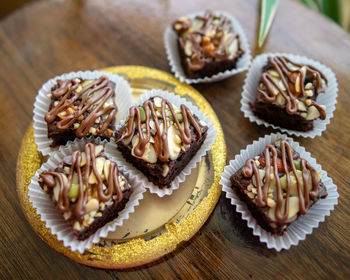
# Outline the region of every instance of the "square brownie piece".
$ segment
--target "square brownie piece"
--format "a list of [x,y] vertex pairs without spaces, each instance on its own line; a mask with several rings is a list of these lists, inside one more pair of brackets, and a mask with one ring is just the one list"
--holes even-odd
[[187,18],[180,18],[173,23],[173,30],[178,34],[177,42],[182,66],[187,77],[190,78],[200,78],[213,75],[227,70],[236,68],[237,61],[244,53],[241,44],[240,36],[234,32],[231,21],[226,17],[222,15],[207,11],[204,16],[197,16],[193,19]]
[[65,157],[63,161],[54,171],[50,170],[45,171],[40,174],[39,184],[44,191],[49,194],[50,198],[61,213],[65,220],[71,224],[72,230],[79,240],[85,240],[106,224],[118,217],[118,213],[125,208],[133,189],[124,176],[118,170],[117,164],[106,157],[104,153],[104,146],[91,143],[87,143],[84,147],[84,152],[76,151],[70,156]]
[[149,99],[141,106],[134,106],[130,108],[130,113],[125,125],[118,130],[115,134],[116,141],[118,148],[122,153],[125,159],[130,162],[143,173],[151,182],[160,187],[169,187],[174,178],[185,168],[188,163],[200,148],[207,135],[208,127],[204,121],[199,120],[197,116],[193,115],[189,108],[183,104],[178,108],[166,99],[157,96]]
[[319,94],[325,92],[325,88],[327,81],[326,77],[318,70],[312,66],[303,64],[296,63],[285,57],[279,56],[274,57],[269,57],[267,63],[263,69],[260,82],[257,90],[258,94],[255,101],[250,103],[251,111],[261,119],[275,125],[289,129],[300,131],[308,131],[313,129],[313,121],[319,118],[323,120],[326,118],[326,106],[317,104],[316,99]]
[[115,91],[114,93],[115,84],[106,77],[103,76],[99,78],[90,80],[85,80],[81,78],[76,78],[64,81],[58,79],[56,85],[52,88],[49,97],[51,100],[48,112],[45,116],[45,121],[47,122],[48,134],[48,138],[53,140],[51,147],[62,145],[77,138],[87,137],[91,136],[100,137],[103,139],[109,139],[112,134],[117,108],[114,101]]
[[300,158],[299,154],[293,150],[287,140],[280,140],[272,145],[267,145],[263,152],[259,156],[247,160],[245,165],[241,168],[231,177],[232,187],[241,200],[245,202],[249,210],[260,226],[269,232],[275,234],[282,235],[286,228],[301,215],[305,215],[310,207],[320,199],[326,198],[327,194],[326,188],[320,179],[318,172],[304,159]]

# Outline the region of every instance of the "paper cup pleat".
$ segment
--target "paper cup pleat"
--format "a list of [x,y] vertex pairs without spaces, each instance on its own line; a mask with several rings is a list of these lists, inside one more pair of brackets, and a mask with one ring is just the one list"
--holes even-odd
[[[109,155],[121,165],[125,174],[136,177],[140,180],[144,182],[145,186],[151,193],[155,193],[160,197],[167,195],[171,195],[173,191],[179,188],[180,183],[185,181],[186,176],[190,174],[192,169],[201,161],[202,157],[206,155],[207,151],[209,151],[216,138],[216,130],[212,122],[194,105],[178,95],[166,91],[153,89],[142,94],[133,105],[142,105],[145,101],[154,96],[159,96],[168,100],[173,104],[178,107],[182,104],[184,104],[201,120],[205,121],[208,127],[207,136],[201,147],[187,165],[175,179],[174,179],[169,188],[165,187],[161,188],[150,182],[142,172],[137,169],[123,157],[122,153],[117,150],[117,146],[113,140],[105,146]],[[118,131],[124,123],[128,115],[126,115],[117,128]]]
[[[292,135],[313,138],[321,135],[326,128],[334,114],[338,91],[338,84],[335,75],[331,69],[317,61],[309,58],[297,55],[282,53],[267,53],[258,56],[253,60],[244,83],[241,102],[241,110],[246,118],[247,118],[252,122],[279,130]],[[326,105],[326,119],[324,120],[318,119],[314,121],[314,129],[306,132],[286,129],[267,122],[254,115],[250,107],[249,103],[254,101],[258,93],[257,90],[260,80],[263,67],[268,63],[268,57],[273,57],[277,56],[284,56],[295,62],[313,66],[323,73],[326,77],[328,81],[325,93],[318,94],[317,101],[320,105]]]
[[[242,214],[242,219],[247,221],[248,227],[252,229],[254,235],[259,237],[260,242],[266,243],[267,248],[277,250],[275,251],[287,250],[292,246],[298,244],[301,240],[305,240],[307,234],[311,234],[314,228],[318,227],[319,223],[324,221],[326,216],[329,216],[331,211],[338,202],[339,195],[337,191],[337,186],[333,184],[332,179],[327,176],[327,172],[322,170],[322,168],[311,155],[304,147],[300,146],[298,142],[294,142],[293,139],[289,138],[285,135],[277,133],[265,136],[249,145],[237,155],[234,160],[231,160],[222,173],[220,183],[223,187],[223,191],[226,193],[226,197],[231,200],[231,204],[236,206],[236,211]],[[294,150],[300,154],[300,157],[305,159],[318,171],[322,171],[321,176],[321,180],[327,189],[328,195],[325,199],[321,199],[314,204],[308,211],[306,215],[302,215],[288,227],[282,236],[272,234],[263,229],[257,222],[255,218],[251,214],[246,205],[237,195],[232,188],[230,177],[243,166],[248,158],[253,158],[261,153],[267,145],[281,139],[287,139]]]
[[[70,247],[72,251],[78,251],[82,253],[87,249],[91,248],[93,244],[98,243],[100,239],[106,237],[108,233],[114,231],[119,227],[123,225],[123,221],[129,218],[129,215],[135,211],[135,208],[143,197],[145,190],[142,182],[133,177],[124,174],[130,184],[133,188],[133,192],[130,197],[124,209],[118,213],[118,217],[101,228],[87,239],[83,241],[79,241],[73,233],[69,222],[65,221],[61,213],[54,205],[47,194],[41,188],[38,182],[39,178],[39,174],[45,170],[55,170],[55,169],[63,159],[66,156],[72,155],[73,151],[78,150],[83,150],[84,144],[88,142],[93,142],[97,144],[106,144],[107,141],[102,141],[98,138],[96,139],[91,137],[87,138],[77,139],[73,142],[69,142],[66,146],[61,146],[58,151],[54,152],[47,162],[42,165],[40,169],[38,169],[35,175],[31,180],[28,189],[29,200],[32,202],[37,214],[39,214],[41,219],[51,231],[52,234],[56,235],[58,240],[63,241],[64,247]],[[109,158],[109,156],[105,149],[105,153]]]
[[72,72],[60,75],[53,78],[46,82],[39,91],[36,97],[33,110],[34,116],[33,118],[34,122],[34,132],[35,142],[39,151],[44,155],[48,155],[58,150],[58,146],[54,148],[50,147],[53,141],[47,137],[47,124],[45,120],[45,116],[48,111],[51,101],[48,96],[51,92],[52,87],[55,85],[57,80],[68,80],[73,78],[94,79],[98,78],[102,76],[107,76],[109,80],[113,81],[115,84],[115,96],[114,100],[118,110],[116,116],[115,124],[119,123],[122,117],[127,113],[132,101],[132,96],[129,83],[120,76],[119,75],[101,71],[79,71],[77,72]]
[[[225,16],[231,21],[234,33],[238,33],[241,41],[241,46],[245,53],[237,60],[236,68],[227,70],[223,72],[220,72],[209,77],[206,77],[194,79],[187,78],[181,64],[181,61],[178,49],[177,40],[177,34],[173,31],[171,26],[167,27],[167,28],[164,34],[164,40],[166,51],[167,57],[172,71],[179,80],[188,84],[205,83],[214,82],[222,80],[247,70],[250,64],[251,60],[251,53],[246,35],[243,29],[238,21],[233,16],[226,12],[222,11],[213,11],[214,14],[219,14]],[[185,16],[193,20],[197,15],[203,16],[205,12],[201,11],[202,12],[193,13]]]

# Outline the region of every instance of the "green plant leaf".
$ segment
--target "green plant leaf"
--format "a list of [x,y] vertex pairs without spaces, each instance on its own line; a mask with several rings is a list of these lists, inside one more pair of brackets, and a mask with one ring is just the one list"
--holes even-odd
[[280,0],[261,0],[261,9],[260,20],[259,33],[258,44],[260,48],[263,44],[266,38],[269,31],[275,15],[279,1]]

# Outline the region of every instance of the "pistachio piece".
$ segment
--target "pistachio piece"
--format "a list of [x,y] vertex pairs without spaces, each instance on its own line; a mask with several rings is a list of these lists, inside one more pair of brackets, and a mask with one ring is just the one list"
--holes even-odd
[[286,190],[287,186],[287,180],[286,175],[282,175],[284,176],[280,177],[281,188],[285,190]]
[[297,170],[301,170],[301,160],[299,159],[295,160],[293,160],[293,164],[294,162],[295,167]]
[[68,197],[71,198],[77,198],[79,193],[79,184],[73,183],[72,184],[68,192]]
[[144,109],[141,105],[139,108],[141,120],[141,122],[145,122],[146,120],[146,114]]
[[82,89],[83,88],[95,81],[96,80],[90,79],[92,80],[86,80],[82,83],[81,84]]
[[183,122],[183,117],[182,113],[176,113],[176,117],[179,122]]
[[[81,84],[82,89],[79,91],[79,92],[84,88],[96,80],[87,80],[82,83]],[[82,92],[84,93],[80,96],[81,99],[87,94],[91,91],[91,88],[88,89],[84,91],[86,92]]]
[[280,140],[279,140],[275,142],[275,146],[278,148],[280,148]]
[[78,176],[78,175],[75,171],[72,176],[72,184],[78,184],[79,181]]

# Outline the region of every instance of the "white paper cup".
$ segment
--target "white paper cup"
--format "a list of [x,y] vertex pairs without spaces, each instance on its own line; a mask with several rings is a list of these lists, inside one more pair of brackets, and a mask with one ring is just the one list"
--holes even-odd
[[[274,129],[278,129],[285,133],[298,136],[314,138],[316,136],[320,136],[330,122],[334,112],[337,101],[338,85],[335,75],[332,70],[319,62],[309,58],[297,55],[282,53],[267,53],[258,56],[254,59],[247,74],[243,88],[241,103],[241,110],[246,118],[248,118],[251,122],[255,122],[259,125],[263,125],[267,127],[273,127]],[[326,120],[317,119],[313,121],[314,125],[313,130],[305,132],[301,131],[292,130],[280,127],[265,121],[256,116],[252,111],[249,104],[250,102],[254,102],[258,93],[257,90],[261,77],[263,67],[267,64],[269,57],[274,57],[277,56],[284,56],[296,63],[300,63],[313,66],[323,73],[326,77],[328,81],[326,91],[318,95],[317,100],[318,104],[326,106]]]
[[[200,78],[194,79],[187,78],[181,64],[181,61],[178,49],[177,40],[177,34],[173,31],[171,26],[168,26],[164,34],[164,40],[166,51],[167,57],[172,71],[179,80],[188,84],[205,83],[214,82],[222,80],[239,73],[247,70],[250,64],[251,60],[251,52],[249,46],[248,41],[243,29],[237,20],[233,16],[226,12],[222,11],[213,11],[214,14],[218,14],[223,15],[228,18],[231,22],[233,27],[234,32],[239,34],[240,39],[242,48],[245,52],[237,61],[236,68],[227,70],[223,72],[220,72],[209,77]],[[201,10],[201,12],[194,13],[184,16],[193,19],[198,15],[203,16],[205,12]]]
[[[155,193],[160,197],[167,195],[171,195],[173,191],[179,188],[180,183],[185,181],[186,176],[190,174],[192,169],[196,167],[197,163],[201,161],[202,157],[209,151],[216,138],[216,130],[212,122],[194,105],[178,95],[166,91],[153,89],[142,94],[133,105],[142,105],[145,101],[154,96],[158,96],[166,99],[179,108],[181,104],[184,104],[201,120],[205,121],[208,127],[207,136],[201,147],[187,165],[181,172],[172,182],[169,189],[165,187],[161,188],[150,182],[144,174],[136,168],[124,158],[121,152],[117,150],[117,146],[113,140],[113,138],[106,146],[106,150],[116,162],[123,166],[123,170],[127,175],[131,177],[135,176],[139,180],[143,182],[145,186],[151,193]],[[119,130],[128,116],[127,114],[116,130]]]
[[[61,213],[50,199],[48,194],[40,187],[38,182],[39,178],[39,174],[45,170],[55,170],[55,169],[63,159],[66,156],[72,155],[73,151],[78,150],[83,151],[84,144],[88,142],[93,142],[97,144],[106,143],[107,141],[103,141],[91,137],[87,138],[77,139],[73,142],[69,142],[66,146],[60,146],[59,150],[53,153],[47,162],[42,165],[40,169],[37,170],[35,176],[32,178],[28,188],[28,192],[29,198],[41,219],[51,231],[52,234],[56,235],[58,240],[63,241],[64,247],[70,247],[72,251],[78,251],[82,253],[87,249],[91,248],[93,244],[98,243],[101,238],[105,238],[109,232],[115,231],[119,227],[123,225],[123,221],[129,218],[129,215],[135,211],[135,208],[143,197],[145,190],[142,182],[133,177],[131,177],[124,173],[118,164],[119,170],[124,174],[130,184],[133,188],[133,192],[130,197],[124,209],[120,211],[117,218],[96,231],[96,232],[87,239],[83,241],[79,241],[75,235],[73,234],[72,227],[69,222],[65,221]],[[104,153],[108,156],[106,152]]]
[[33,110],[34,116],[33,118],[34,122],[34,132],[35,142],[39,151],[44,155],[48,155],[58,150],[58,147],[50,147],[53,141],[47,137],[47,124],[45,120],[45,116],[49,108],[51,100],[48,96],[51,92],[51,88],[55,85],[57,80],[68,80],[73,78],[94,79],[98,78],[102,76],[107,76],[109,80],[115,83],[115,96],[114,100],[117,107],[117,110],[115,124],[118,124],[122,117],[127,113],[132,101],[132,96],[129,83],[119,75],[101,71],[81,71],[77,72],[72,72],[60,75],[53,78],[46,82],[39,91],[36,97]]
[[[291,246],[296,245],[302,240],[305,240],[307,234],[311,234],[314,228],[318,227],[319,223],[324,221],[326,216],[329,216],[331,211],[338,202],[339,195],[337,191],[337,186],[333,184],[332,179],[327,176],[327,172],[323,171],[321,166],[317,164],[315,159],[311,157],[310,153],[306,151],[304,147],[300,146],[298,142],[294,142],[293,139],[289,138],[285,135],[277,133],[265,136],[249,145],[237,155],[234,160],[231,160],[222,173],[220,183],[223,187],[223,191],[226,192],[226,197],[231,200],[231,204],[236,206],[236,211],[242,214],[242,219],[247,221],[247,226],[253,230],[253,235],[258,236],[260,241],[266,244],[267,248],[274,249],[279,252],[283,249],[288,250]],[[307,211],[306,215],[302,215],[288,227],[282,236],[272,234],[263,229],[258,223],[246,206],[245,202],[241,201],[237,194],[233,191],[230,177],[244,165],[247,159],[256,157],[264,150],[267,144],[273,143],[281,138],[287,139],[294,150],[300,154],[300,157],[305,159],[318,171],[322,171],[321,175],[321,179],[327,190],[328,196],[324,199],[318,201]]]

